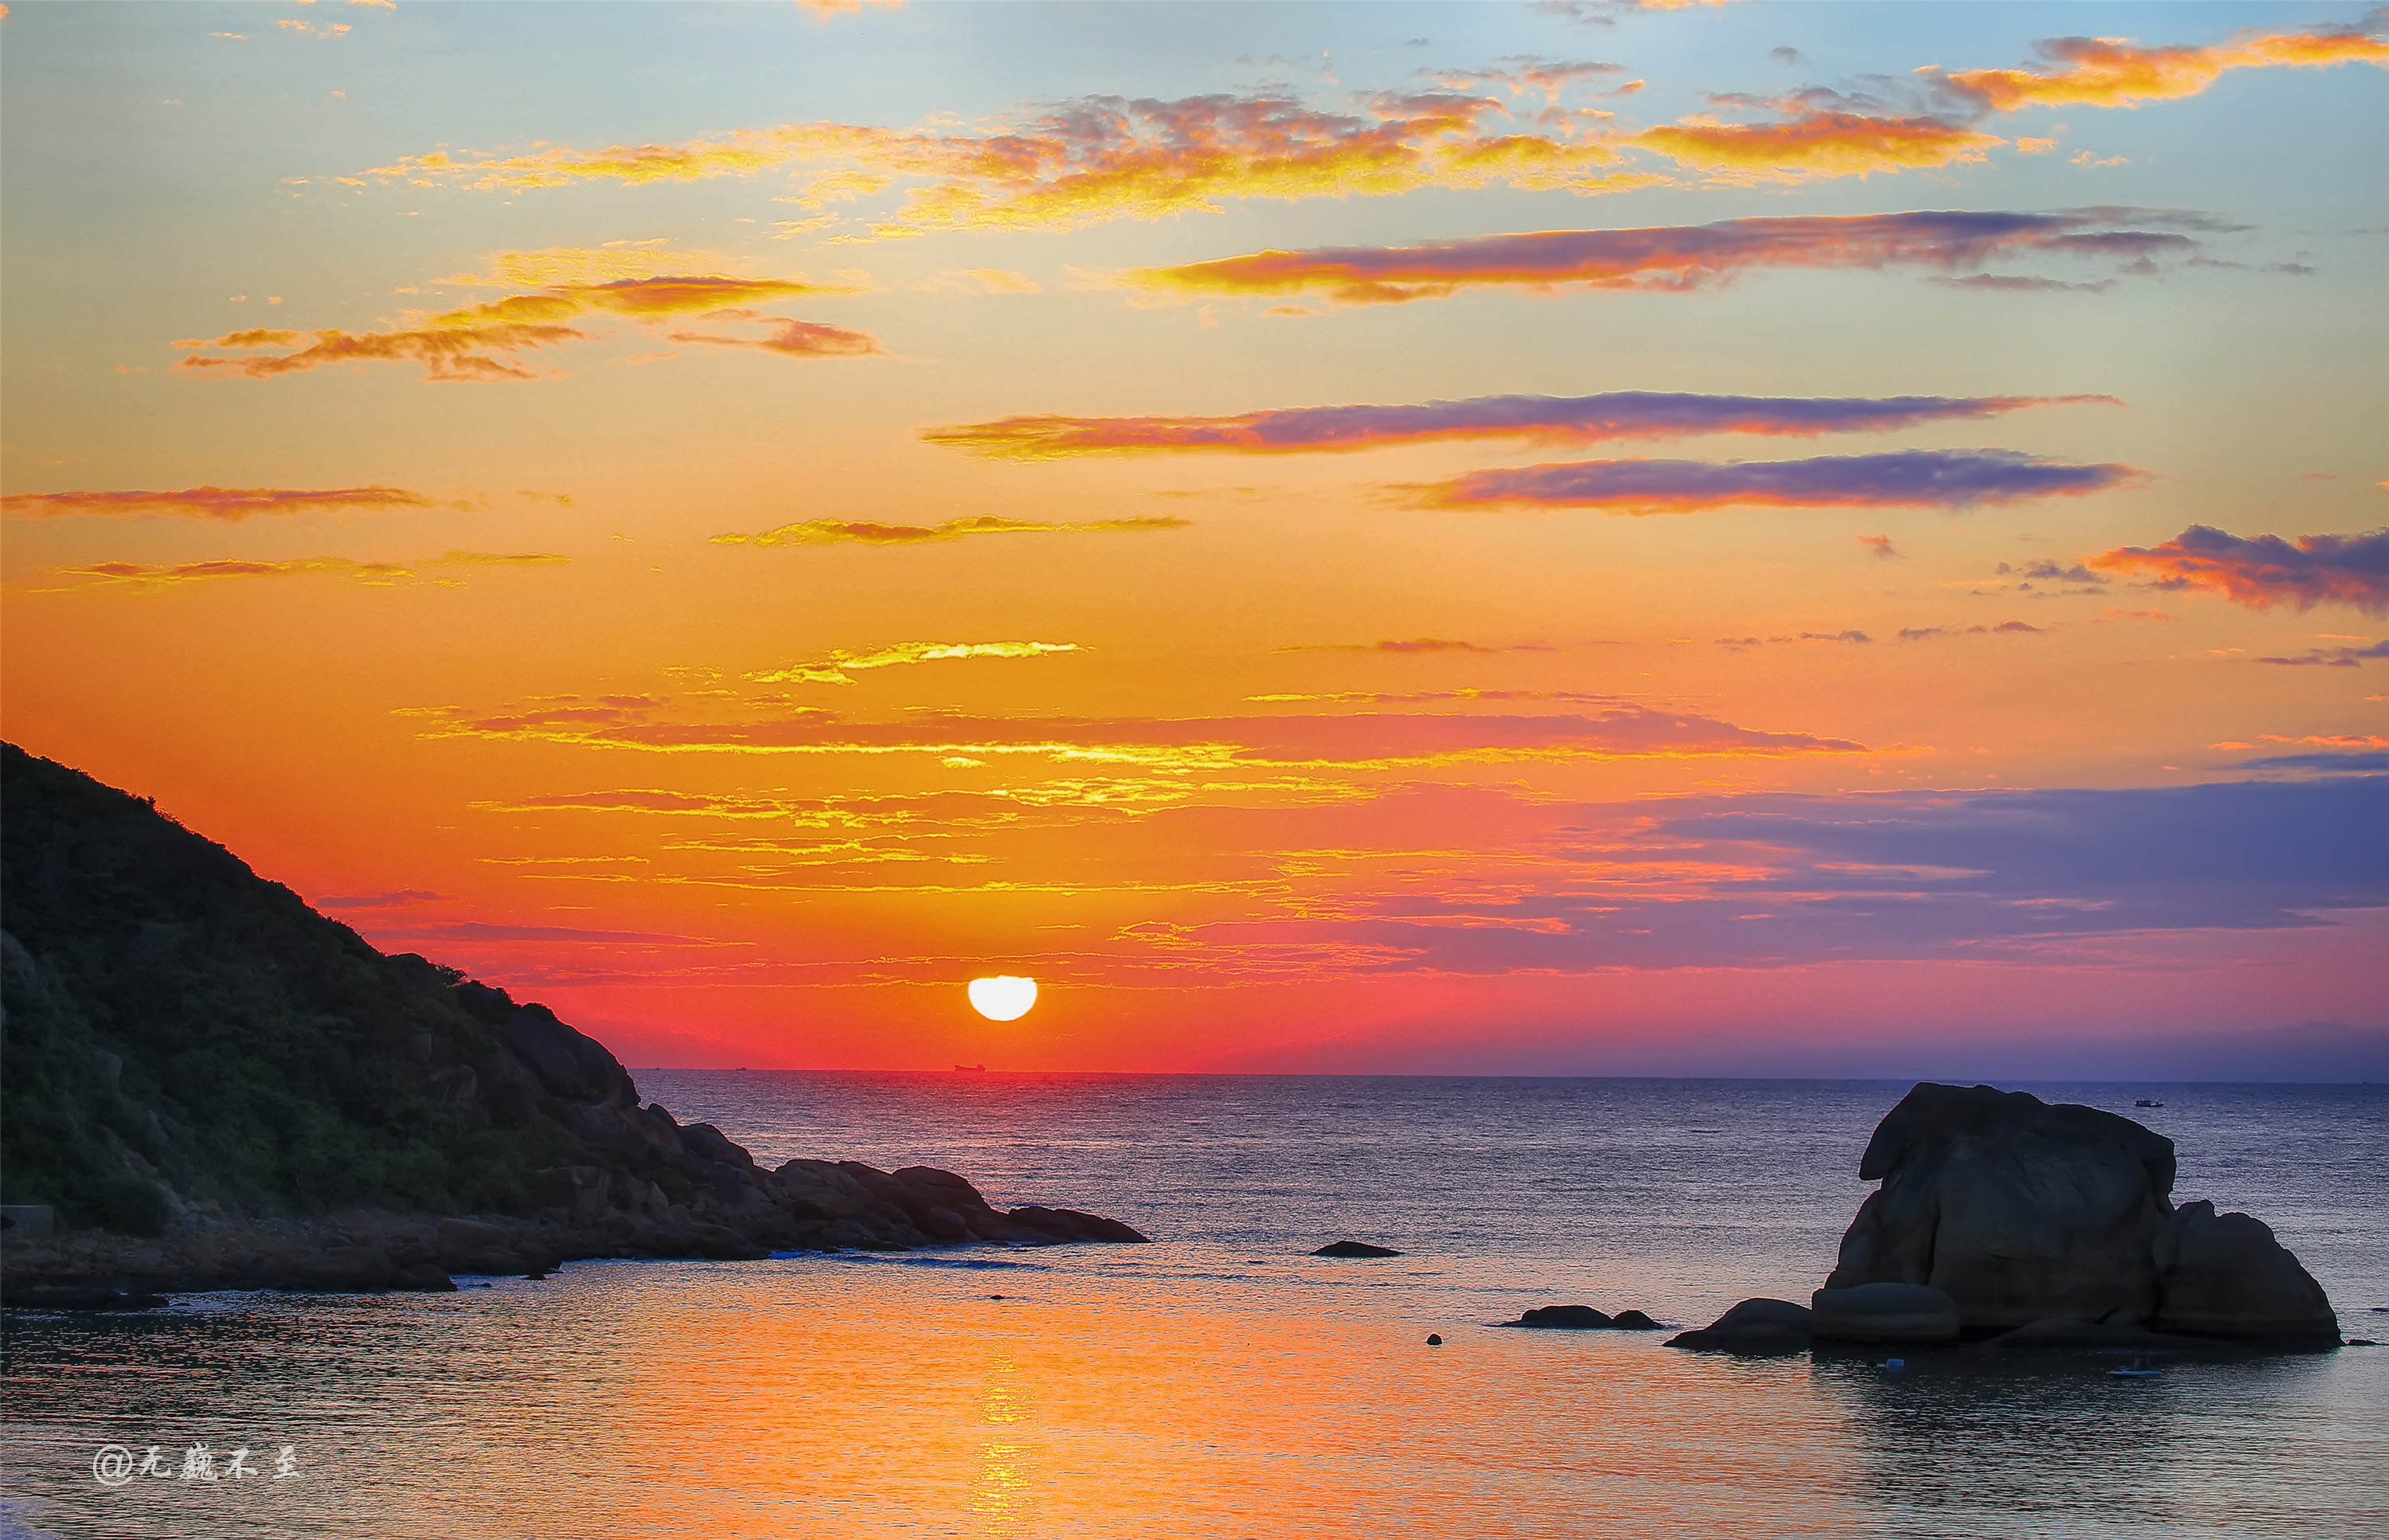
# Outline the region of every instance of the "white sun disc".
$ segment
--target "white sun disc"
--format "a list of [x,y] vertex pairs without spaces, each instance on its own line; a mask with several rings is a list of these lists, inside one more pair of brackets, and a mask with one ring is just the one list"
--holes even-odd
[[994,1021],[1008,1022],[1021,1017],[1035,1004],[1038,991],[1034,978],[1003,975],[974,979],[967,984],[970,1003],[981,1015]]

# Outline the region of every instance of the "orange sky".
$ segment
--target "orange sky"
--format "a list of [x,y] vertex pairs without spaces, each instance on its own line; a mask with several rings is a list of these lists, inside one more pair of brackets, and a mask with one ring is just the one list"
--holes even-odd
[[[399,6],[19,4],[6,15],[6,731],[11,740],[145,795],[390,950],[418,950],[555,1006],[639,1064],[1843,1074],[1991,1061],[2065,1073],[2070,1045],[2188,1044],[2317,1023],[2383,1028],[2389,579],[2384,190],[2367,156],[2389,124],[2379,19],[2350,6],[2069,7],[1941,6]],[[1012,1025],[971,1014],[965,980],[1033,974],[1041,1002]]]

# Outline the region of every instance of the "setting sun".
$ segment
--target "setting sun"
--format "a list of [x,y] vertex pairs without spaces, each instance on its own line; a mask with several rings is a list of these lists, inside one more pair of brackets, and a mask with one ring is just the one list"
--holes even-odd
[[1036,981],[1028,977],[1003,975],[973,979],[968,986],[968,995],[973,1008],[989,1020],[1004,1022],[1016,1020],[1027,1013],[1035,1004],[1038,991]]

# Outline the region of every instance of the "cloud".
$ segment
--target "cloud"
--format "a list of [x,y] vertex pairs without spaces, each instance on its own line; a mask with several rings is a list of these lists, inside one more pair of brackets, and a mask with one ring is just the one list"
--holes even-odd
[[1732,124],[1705,113],[1631,134],[1629,142],[1653,149],[1680,162],[1710,171],[1725,181],[1795,181],[1981,162],[1988,151],[2006,143],[2001,137],[1930,116],[1881,117],[1847,111],[1807,109],[1777,121]]
[[797,4],[817,21],[824,21],[839,16],[859,14],[867,6],[890,9],[901,8],[905,0],[796,0]]
[[1896,550],[1891,537],[1884,535],[1859,535],[1853,538],[1872,554],[1878,558],[1898,558],[1903,554]]
[[1969,634],[2046,634],[2050,628],[2036,626],[2018,620],[2011,620],[1989,626],[1979,624],[1961,628],[1953,627],[1903,628],[1898,633],[1900,640],[1912,642]]
[[736,945],[705,938],[654,933],[524,924],[504,924],[465,921],[421,923],[398,929],[374,926],[375,937],[386,944],[395,939],[465,942],[521,941],[687,947],[711,947]]
[[1603,705],[1623,704],[1620,695],[1587,692],[1539,690],[1491,690],[1466,688],[1457,690],[1416,693],[1344,692],[1299,694],[1271,694],[1244,697],[1248,703],[1424,704],[1449,701],[1521,702],[1546,701]]
[[[763,348],[796,356],[851,355],[878,351],[873,338],[843,329],[740,312],[742,307],[803,296],[852,292],[850,286],[817,286],[799,279],[735,278],[718,275],[656,275],[558,285],[429,316],[407,326],[385,332],[251,328],[215,338],[178,342],[182,368],[263,378],[347,362],[415,362],[436,381],[535,378],[521,358],[527,350],[591,337],[569,322],[592,314],[614,314],[647,323],[686,313],[774,322],[785,330],[760,339],[716,336],[684,336],[679,339]],[[228,350],[241,357],[198,351],[206,349]]]
[[2318,753],[2268,757],[2240,761],[2229,768],[2243,770],[2266,771],[2269,770],[2340,774],[2376,774],[2389,771],[2389,751],[2374,750],[2342,753]]
[[982,759],[1025,755],[1065,762],[1130,764],[1161,770],[1328,766],[1372,769],[1433,764],[1561,758],[1742,757],[1863,752],[1863,745],[1847,740],[1748,729],[1703,716],[1619,703],[1594,713],[1547,716],[1366,713],[1174,719],[1061,717],[976,718],[957,714],[895,721],[851,721],[822,710],[789,711],[765,719],[722,722],[658,719],[647,711],[583,707],[516,711],[486,716],[446,711],[426,736],[494,738],[671,753],[920,755]]
[[314,907],[320,910],[364,910],[396,908],[416,903],[441,900],[445,897],[440,893],[423,890],[400,890],[367,895],[326,897],[314,900]]
[[1639,459],[1598,461],[1481,470],[1416,489],[1424,506],[1461,508],[1505,504],[1599,509],[1615,514],[1645,515],[1684,513],[1731,506],[1810,507],[1926,507],[1952,509],[2054,496],[2077,496],[2143,485],[2146,474],[2126,465],[2069,464],[2002,450],[1900,452],[1777,462],[1732,463]]
[[1919,266],[1954,272],[2000,258],[2049,255],[2125,261],[2195,254],[2200,243],[2178,231],[2130,227],[2170,223],[2201,230],[2217,226],[2204,216],[2155,210],[2089,209],[2063,212],[1924,211],[1855,216],[1782,216],[1739,219],[1702,225],[1505,234],[1387,248],[1364,247],[1270,251],[1170,267],[1130,271],[1122,280],[1131,287],[1164,296],[1318,294],[1342,303],[1385,303],[1446,297],[1465,286],[1509,286],[1541,291],[1580,287],[1688,292],[1722,284],[1747,271],[1769,268],[1859,269]]
[[2377,9],[2353,27],[2316,26],[2299,32],[2268,32],[2250,29],[2219,45],[2146,47],[2125,39],[2070,37],[2045,40],[2034,46],[2044,61],[2043,68],[1925,72],[1934,83],[1983,111],[2011,112],[2026,106],[2132,107],[2146,101],[2175,99],[2203,93],[2226,70],[2268,67],[2325,67],[2356,61],[2389,66],[2389,45],[2377,35],[2384,14]]
[[861,356],[881,353],[876,338],[861,332],[821,324],[789,320],[782,323],[778,331],[760,338],[683,332],[669,333],[670,341],[747,347],[798,357]]
[[1147,532],[1191,527],[1191,521],[1172,516],[1130,517],[1067,523],[1028,521],[990,515],[977,515],[926,527],[820,519],[787,525],[754,534],[730,533],[711,537],[714,543],[763,546],[822,545],[847,543],[905,545],[954,541],[973,536],[1024,533]]
[[2123,547],[2083,559],[2086,566],[2110,572],[2153,574],[2154,588],[2212,592],[2245,607],[2261,610],[2286,602],[2303,611],[2319,604],[2344,605],[2371,615],[2389,614],[2389,527],[2356,535],[2301,535],[2293,543],[2278,536],[2238,537],[2210,527],[2193,524],[2174,539],[2153,548]]
[[781,669],[746,674],[746,680],[755,682],[811,682],[850,685],[852,673],[888,667],[970,658],[1022,658],[1084,651],[1079,644],[1028,641],[963,643],[903,643],[864,652],[836,650],[823,662],[792,666]]
[[377,562],[359,562],[346,557],[320,556],[275,561],[231,559],[191,563],[152,565],[116,561],[47,569],[51,576],[79,581],[76,586],[128,586],[153,591],[233,578],[341,575],[372,586],[389,586],[417,579],[419,570],[466,566],[519,566],[565,565],[570,558],[556,554],[488,554],[453,549],[444,554],[409,565]]
[[1505,88],[1514,96],[1532,91],[1552,98],[1577,83],[1625,73],[1625,66],[1597,61],[1552,61],[1538,56],[1513,56],[1501,61],[1501,67],[1465,70],[1423,70],[1417,72],[1455,92],[1487,85]]
[[[1627,135],[1625,141],[1705,171],[1725,183],[1787,182],[1977,163],[2008,141],[1981,128],[1982,119],[2031,105],[2117,107],[2196,95],[2228,69],[2267,66],[2322,66],[2359,61],[2389,65],[2389,45],[2375,36],[2383,13],[2377,10],[2361,24],[2280,33],[2242,32],[2226,45],[2146,48],[2123,39],[2058,38],[2036,45],[2047,70],[1919,70],[1897,95],[1911,98],[1907,108],[1815,87],[1767,101],[1721,97],[1731,106],[1766,108],[1775,118],[1735,123],[1704,113]],[[2078,166],[2105,168],[2129,162],[2084,151],[2072,159]],[[2025,154],[2047,153],[2054,141],[2025,137],[2015,145]]]
[[1871,644],[1873,639],[1862,630],[1846,630],[1837,633],[1808,632],[1765,638],[1751,636],[1737,638],[1718,638],[1716,644],[1739,651],[1757,648],[1764,643],[1781,644],[1806,642]]
[[1484,646],[1467,641],[1429,638],[1419,638],[1406,641],[1384,640],[1372,643],[1321,644],[1276,648],[1272,650],[1280,654],[1320,652],[1365,652],[1399,654],[1550,652],[1558,649],[1539,644],[1522,644]]
[[1507,439],[1544,444],[1589,444],[1621,439],[1681,437],[1718,433],[1801,437],[1836,433],[1888,431],[1929,422],[1978,419],[2044,404],[2123,403],[2105,396],[1948,398],[1773,398],[1642,392],[1615,392],[1584,397],[1493,396],[1408,405],[1353,405],[1265,409],[1227,416],[1089,417],[1025,415],[921,431],[923,439],[993,457],[1034,460],[1079,455],[1192,451],[1263,453],[1357,450],[1424,442]]
[[11,494],[0,499],[7,517],[41,517],[76,515],[177,516],[235,522],[253,516],[312,512],[339,512],[468,507],[463,502],[441,502],[412,490],[377,485],[326,490],[236,489],[202,486],[177,491],[86,491]]
[[2118,286],[2118,279],[2109,278],[2088,282],[2070,282],[2039,276],[1977,274],[1962,277],[1935,276],[1926,281],[1940,286],[1979,291],[2029,293],[2101,293],[2112,291]]
[[[1347,893],[1316,922],[1197,928],[1186,941],[1225,947],[1258,939],[1378,950],[1359,971],[1478,974],[1525,971],[1571,973],[1693,967],[1773,968],[1891,958],[2097,966],[2133,958],[2099,938],[2221,931],[2285,931],[2331,927],[2329,911],[2389,908],[2389,776],[2346,776],[2153,788],[1689,797],[1623,804],[1557,804],[1539,810],[1549,833],[1514,840],[1496,878],[1469,885]],[[1407,809],[1380,803],[1376,817]]]
[[2342,668],[2357,668],[2367,659],[2389,658],[2389,640],[2362,646],[2345,645],[2328,648],[2315,648],[2301,655],[2288,656],[2258,656],[2250,660],[2259,664],[2280,666],[2314,666]]
[[805,168],[816,174],[784,200],[816,210],[908,184],[901,210],[867,226],[878,237],[966,229],[1066,229],[1118,218],[1220,210],[1223,198],[1388,196],[1431,186],[1475,188],[1494,185],[1593,192],[1655,180],[1602,172],[1617,153],[1570,118],[1514,124],[1498,97],[1434,91],[1371,95],[1348,114],[1320,110],[1286,95],[1216,95],[1171,100],[1091,96],[1044,108],[980,133],[939,129],[910,131],[824,122],[735,131],[720,138],[592,149],[555,146],[515,155],[429,152],[365,173],[418,184],[500,191],[557,186],[593,180],[644,184]]

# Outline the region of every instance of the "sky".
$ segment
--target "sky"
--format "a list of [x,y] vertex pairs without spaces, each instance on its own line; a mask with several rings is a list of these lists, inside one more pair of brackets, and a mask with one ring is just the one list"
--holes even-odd
[[[2307,4],[811,4],[11,3],[0,18],[6,734],[143,796],[390,951],[417,951],[552,1006],[638,1066],[1553,1074],[2389,1076],[2389,10]],[[970,977],[1035,976],[1037,1008],[1007,1024],[969,1010]]]

